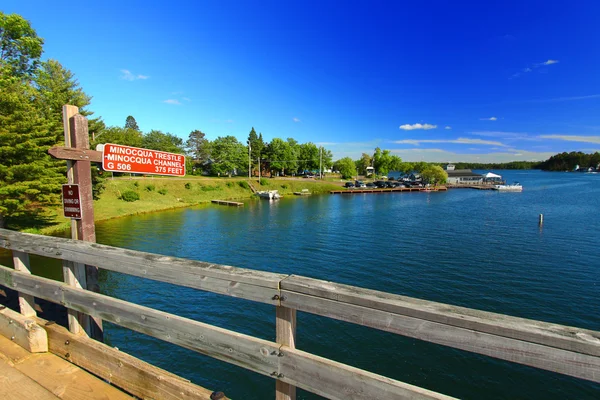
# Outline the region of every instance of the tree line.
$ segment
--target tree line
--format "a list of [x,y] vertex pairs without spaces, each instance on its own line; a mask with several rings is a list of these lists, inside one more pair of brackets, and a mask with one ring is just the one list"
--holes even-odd
[[562,152],[551,157],[547,160],[539,164],[539,168],[548,171],[573,171],[578,166],[581,168],[587,168],[592,167],[600,170],[600,153],[598,152],[588,154],[581,152]]

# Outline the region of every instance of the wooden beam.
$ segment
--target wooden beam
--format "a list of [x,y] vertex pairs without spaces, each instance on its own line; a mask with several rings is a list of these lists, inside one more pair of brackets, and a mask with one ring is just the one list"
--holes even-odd
[[[96,243],[93,200],[93,193],[91,171],[91,166],[89,161],[76,161],[73,163],[74,181],[79,187],[81,204],[82,218],[76,221],[77,231],[77,239],[82,241]],[[89,143],[88,122],[86,118],[80,114],[76,114],[70,118],[70,123],[71,143],[72,147],[87,150],[89,149]],[[98,274],[98,268],[92,265],[84,265],[86,289],[99,293]],[[103,341],[103,331],[101,319],[94,317],[90,317],[86,324],[86,331],[94,340]]]
[[[85,264],[74,262],[67,260],[63,260],[63,280],[69,285],[77,287],[87,287],[85,279]],[[72,333],[76,333],[84,332],[89,335],[91,331],[89,318],[72,310],[68,310],[68,320],[69,328]],[[65,146],[72,147],[72,137],[70,119],[78,113],[78,107],[70,105],[63,105],[63,122]],[[68,184],[75,184],[74,162],[67,160],[67,180]],[[73,239],[78,239],[79,232],[77,226],[77,220],[71,219],[71,234]]]
[[[23,316],[27,317],[36,316],[35,305],[34,297],[32,296],[19,293],[19,301],[20,311]],[[13,262],[15,270],[21,271],[25,273],[31,273],[30,269],[29,254],[17,251],[12,251],[13,258]]]
[[2,383],[0,386],[0,395],[3,399],[18,400],[29,400],[33,399],[38,400],[58,400],[59,398],[24,374],[16,369],[1,358],[0,359],[0,382]]
[[60,304],[86,314],[100,317],[105,320],[127,328],[198,352],[254,371],[269,376],[277,371],[279,346],[275,343],[234,332],[171,314],[70,286],[63,283],[32,275],[28,275],[0,266],[0,284],[5,285],[11,283],[14,289],[30,294],[35,293],[37,297]]
[[0,309],[0,335],[12,340],[15,343],[32,353],[44,352],[48,352],[48,345],[47,334],[40,326],[36,324],[35,320],[29,317],[26,317],[8,308],[5,307]]
[[[334,399],[377,399],[443,398],[447,397],[388,378],[351,367],[279,345],[275,343],[134,304],[99,294],[68,286],[63,283],[40,277],[29,275],[0,266],[0,285],[10,283],[19,290],[53,302],[60,303],[88,314],[100,316],[105,320],[119,325],[160,339],[282,381],[289,384],[307,389]],[[342,378],[330,387],[321,384],[319,380],[321,376],[326,376],[334,382],[336,374]]]
[[46,331],[48,335],[48,343],[50,352],[90,372],[129,393],[141,398],[150,398],[158,400],[209,399],[212,392],[178,376],[147,363],[116,349],[86,337],[72,334],[57,324],[38,319],[39,323]]
[[102,152],[93,150],[88,150],[65,147],[60,147],[56,146],[58,147],[53,147],[48,150],[49,155],[57,159],[65,160],[78,161],[102,162]]
[[393,313],[303,294],[281,290],[288,307],[307,312],[378,329],[426,341],[530,366],[600,383],[600,357],[575,352],[482,332]]
[[324,358],[295,349],[284,349],[280,359],[280,368],[281,380],[329,399],[342,400],[376,400],[417,399],[453,399],[451,397],[366,371]]
[[227,295],[274,305],[278,305],[280,301],[275,299],[275,295],[279,295],[279,283],[286,275],[190,260],[119,248],[54,237],[21,233],[0,228],[0,247],[58,259],[75,261],[126,274]]
[[[276,306],[276,342],[281,345],[281,349],[295,349],[296,337],[296,310],[280,306]],[[276,400],[296,400],[296,387],[280,380],[276,380]]]
[[[589,355],[600,356],[600,332],[510,316],[428,301],[372,290],[293,275],[281,281],[282,295],[287,297],[287,291],[310,296],[295,299],[295,303],[307,299],[306,306],[314,310],[316,298],[327,299],[343,305],[353,305],[361,307],[424,320],[534,343]],[[334,310],[322,310],[327,314],[331,314]],[[284,305],[292,307],[287,300]],[[306,308],[300,304],[298,310]],[[329,302],[323,304],[335,304]]]

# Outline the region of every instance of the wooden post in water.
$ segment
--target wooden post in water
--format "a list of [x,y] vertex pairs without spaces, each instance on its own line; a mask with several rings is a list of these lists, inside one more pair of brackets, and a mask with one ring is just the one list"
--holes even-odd
[[[296,310],[280,306],[276,306],[276,341],[278,344],[286,346],[295,350],[296,332]],[[296,387],[284,382],[277,380],[276,383],[276,400],[296,400]],[[284,354],[285,357],[285,350],[283,350]]]
[[[92,242],[96,241],[94,220],[91,169],[90,161],[85,160],[77,161],[67,160],[67,173],[68,183],[79,185],[81,213],[82,218],[78,220],[72,219],[71,224],[71,233],[72,239]],[[87,150],[89,149],[89,139],[87,119],[78,113],[78,107],[66,105],[63,108],[63,120],[65,139],[65,147],[69,147]],[[79,263],[65,262],[63,268],[65,282],[70,285],[98,292],[98,271],[96,267]],[[102,321],[74,311],[69,310],[69,328],[72,333],[78,333],[83,329],[91,337],[100,341],[103,341]]]
[[542,226],[543,224],[544,217],[543,214],[539,214],[539,225]]

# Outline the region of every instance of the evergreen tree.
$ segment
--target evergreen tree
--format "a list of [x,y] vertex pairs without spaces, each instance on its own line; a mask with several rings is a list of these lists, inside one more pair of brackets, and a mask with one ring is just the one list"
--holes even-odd
[[184,152],[183,143],[182,139],[170,133],[164,133],[158,130],[153,130],[143,136],[142,141],[142,147],[148,149],[183,154]]
[[56,144],[56,134],[52,128],[52,122],[46,119],[40,109],[40,99],[34,88],[8,72],[6,66],[0,73],[0,227],[5,227],[7,223],[15,222],[17,218],[25,217],[38,222],[42,216],[42,207],[57,204],[60,199],[60,185],[66,182],[63,172],[65,168],[52,160],[47,152],[50,147]]
[[185,144],[187,150],[187,154],[191,156],[195,161],[202,162],[207,160],[210,156],[210,141],[205,137],[205,133],[199,130],[193,130],[189,135],[188,139]]
[[130,115],[126,117],[125,129],[131,129],[136,131],[140,131],[139,127],[134,117]]

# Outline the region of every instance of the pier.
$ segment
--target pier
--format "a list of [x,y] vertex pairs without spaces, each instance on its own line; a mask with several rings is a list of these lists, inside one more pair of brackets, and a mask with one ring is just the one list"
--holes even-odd
[[330,191],[330,194],[352,194],[375,193],[382,193],[405,192],[429,192],[446,191],[448,187],[444,186],[437,186],[435,187],[422,187],[400,188],[385,188],[363,189],[365,188],[357,189],[346,189],[334,190]]
[[[7,353],[15,352],[13,344],[32,350],[47,341],[48,352],[69,363],[71,367],[86,370],[135,397],[158,399],[208,398],[210,391],[87,337],[86,319],[88,315],[250,370],[274,379],[277,399],[294,400],[296,387],[333,399],[447,399],[445,395],[438,393],[296,349],[296,311],[306,312],[541,369],[600,383],[600,332],[433,302],[399,295],[300,276],[246,269],[149,253],[75,240],[20,233],[0,228],[0,247],[12,250],[15,269],[0,265],[0,285],[18,292],[20,313],[6,309],[0,315],[0,334],[9,340],[0,340],[0,352],[4,353],[2,368],[15,376],[15,382],[23,382],[30,378],[13,365],[6,366]],[[92,265],[98,268],[271,305],[276,319],[275,340],[265,340],[111,297],[88,290],[83,276],[75,276],[76,280],[61,282],[32,275],[29,266],[29,254],[62,260],[67,265]],[[38,318],[35,298],[62,305],[70,310],[69,330]],[[23,388],[2,383],[0,391],[7,398],[20,398]],[[59,387],[71,378],[66,375],[52,379],[52,384]],[[114,398],[107,393],[114,388],[98,388],[98,393],[105,392],[105,398]],[[38,398],[33,393],[26,398]]]
[[244,203],[240,202],[231,201],[223,200],[212,200],[211,202],[215,204],[223,205],[227,206],[231,206],[240,207],[244,206]]

